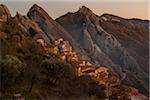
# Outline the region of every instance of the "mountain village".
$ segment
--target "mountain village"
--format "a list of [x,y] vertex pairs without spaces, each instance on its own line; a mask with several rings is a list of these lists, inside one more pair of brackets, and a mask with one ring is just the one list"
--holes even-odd
[[[109,70],[106,66],[102,66],[94,64],[94,63],[81,58],[81,54],[80,56],[77,52],[76,53],[70,43],[62,38],[60,38],[56,40],[51,43],[49,43],[45,37],[42,37],[43,35],[36,34],[33,38],[35,40],[42,46],[47,54],[49,54],[51,53],[58,56],[61,60],[62,61],[70,64],[73,65],[74,70],[77,77],[84,76],[91,76],[92,78],[93,79],[99,83],[99,85],[103,87],[105,92],[106,98],[105,100],[110,100],[109,97],[112,96],[113,92],[115,92],[117,91],[116,86],[118,89],[118,87],[121,83],[119,76],[110,74]],[[148,100],[148,98],[142,94],[136,89],[132,87],[127,87],[126,89],[122,90],[123,94],[119,93],[118,94],[115,100]],[[1,23],[5,23],[6,22],[8,18],[2,14],[2,16],[0,13],[0,21]],[[17,36],[19,35],[15,35],[11,38],[15,40],[12,41],[19,41],[21,38]],[[1,32],[0,33],[0,37],[7,37],[5,33]],[[120,22],[120,20],[113,19],[109,19],[116,22]],[[104,17],[102,17],[103,22],[104,21],[106,21],[109,20]],[[15,97],[19,97],[21,95],[15,95]],[[9,23],[11,27],[11,25],[14,23]]]
[[[47,43],[44,38],[40,36],[35,38],[36,41],[41,44],[47,53],[52,53],[59,56],[60,59],[65,62],[73,65],[75,70],[76,76],[79,77],[83,75],[88,76],[90,76],[99,83],[99,85],[103,87],[105,92],[106,98],[105,100],[109,100],[109,98],[112,94],[112,92],[115,88],[115,86],[119,86],[120,84],[120,80],[118,76],[114,75],[110,75],[109,70],[108,68],[103,66],[99,66],[86,60],[81,59],[79,54],[74,51],[73,52],[73,48],[70,44],[69,41],[66,41],[62,38],[57,39],[57,40],[52,42],[52,44]],[[136,89],[132,87],[127,88],[129,89],[124,90],[124,93],[128,93],[126,94],[119,94],[121,95],[117,97],[117,100],[123,100],[123,98],[129,98],[126,100],[136,100],[140,97],[144,98],[146,97],[142,94]],[[143,99],[141,100],[146,100],[147,99]],[[140,100],[142,99],[138,99]]]

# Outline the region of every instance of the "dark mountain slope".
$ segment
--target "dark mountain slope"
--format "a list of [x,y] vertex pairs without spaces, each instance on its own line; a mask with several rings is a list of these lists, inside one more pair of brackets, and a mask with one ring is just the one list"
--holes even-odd
[[[105,21],[101,21],[101,26],[102,26],[104,30],[105,30],[109,33],[115,36],[117,39],[127,50],[137,61],[140,66],[143,67],[143,70],[148,73],[148,57],[149,51],[148,47],[149,35],[148,23],[150,23],[146,20],[132,19],[125,19],[115,16],[109,14],[105,14],[100,17],[101,20],[103,20],[105,18],[109,20]],[[117,21],[113,21],[116,19]],[[120,22],[117,22],[118,20]]]

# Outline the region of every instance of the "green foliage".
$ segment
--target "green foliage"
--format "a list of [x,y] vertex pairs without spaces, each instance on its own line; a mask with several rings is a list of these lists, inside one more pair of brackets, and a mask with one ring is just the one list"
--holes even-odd
[[1,66],[0,65],[1,69],[2,82],[2,86],[9,85],[13,84],[14,83],[16,78],[23,72],[25,68],[25,64],[21,61],[15,56],[10,55],[6,55],[3,60],[2,60],[0,64]]
[[[58,60],[56,60],[52,62],[49,61],[51,60],[46,59],[42,61],[41,66],[47,71],[45,72],[49,78],[50,79],[54,78],[54,79],[58,81],[63,80],[70,79],[75,77],[75,74],[73,69],[70,65],[65,63]],[[53,82],[55,85],[56,82],[57,81]]]

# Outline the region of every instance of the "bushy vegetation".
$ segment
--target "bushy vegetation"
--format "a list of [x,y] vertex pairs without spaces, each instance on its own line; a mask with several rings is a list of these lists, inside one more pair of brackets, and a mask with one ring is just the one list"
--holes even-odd
[[14,83],[17,77],[19,77],[19,75],[23,72],[25,68],[25,64],[21,61],[15,56],[11,55],[6,55],[3,60],[2,59],[0,63],[1,71],[2,85],[4,89],[8,87],[6,86],[10,86],[15,85]]

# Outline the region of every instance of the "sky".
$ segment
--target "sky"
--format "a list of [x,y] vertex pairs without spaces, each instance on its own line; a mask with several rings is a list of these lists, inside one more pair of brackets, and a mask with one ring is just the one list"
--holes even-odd
[[83,5],[84,5],[92,10],[95,14],[100,15],[104,14],[105,13],[113,14],[121,17],[128,18],[135,18],[146,19],[150,19],[150,17],[148,17],[148,12],[149,12],[148,8],[149,8],[148,4],[148,0],[31,0],[21,0],[23,1],[17,0],[0,0],[2,4],[5,4],[9,9],[13,17],[15,15],[17,11],[23,15],[26,15],[30,7],[34,4],[36,4],[40,6],[54,19],[59,17],[67,13],[68,12],[74,12],[78,10]]

